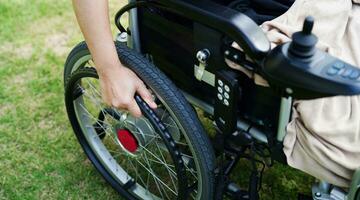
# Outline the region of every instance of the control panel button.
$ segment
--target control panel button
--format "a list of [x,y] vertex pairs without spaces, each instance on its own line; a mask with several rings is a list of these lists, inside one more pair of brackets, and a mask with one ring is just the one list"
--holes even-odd
[[333,67],[340,70],[341,69],[345,67],[345,64],[342,62],[338,61],[336,62],[331,66]]
[[219,93],[223,93],[223,89],[220,87],[217,88]]
[[223,100],[223,96],[221,94],[217,94],[217,96],[219,100]]
[[226,92],[230,92],[230,89],[228,85],[225,85],[224,88]]
[[226,91],[224,94],[224,97],[227,99],[229,99],[229,95]]
[[357,79],[358,77],[359,79],[360,74],[359,70],[355,70],[350,74],[349,78],[353,80]]
[[220,80],[218,80],[218,85],[222,87],[223,86],[223,82]]
[[352,74],[353,70],[349,68],[348,69],[344,69],[346,70],[340,75],[345,78],[346,78],[350,76]]
[[227,99],[224,99],[224,104],[227,106],[229,106],[229,103]]
[[327,70],[327,74],[331,76],[335,75],[340,71],[338,69],[331,67]]

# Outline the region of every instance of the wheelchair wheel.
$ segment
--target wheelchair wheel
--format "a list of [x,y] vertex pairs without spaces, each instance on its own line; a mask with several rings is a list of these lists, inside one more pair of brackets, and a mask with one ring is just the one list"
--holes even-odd
[[[214,178],[213,171],[215,158],[211,145],[195,113],[182,95],[166,76],[145,58],[122,44],[116,43],[117,52],[122,63],[136,73],[144,82],[154,94],[155,101],[158,105],[157,114],[170,133],[181,156],[176,158],[172,156],[173,149],[168,147],[146,118],[135,118],[120,110],[106,106],[101,99],[97,74],[92,62],[90,53],[85,43],[79,43],[69,55],[65,65],[64,77],[65,83],[65,101],[68,117],[78,140],[84,151],[95,167],[112,187],[127,199],[213,199],[214,191]],[[182,162],[186,171],[180,175],[176,168],[176,162]]]

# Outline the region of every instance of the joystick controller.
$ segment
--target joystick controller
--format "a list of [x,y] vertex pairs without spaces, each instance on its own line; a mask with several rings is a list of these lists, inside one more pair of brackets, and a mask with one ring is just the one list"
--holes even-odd
[[313,57],[316,51],[316,50],[315,46],[318,40],[316,36],[312,34],[312,30],[314,25],[314,18],[310,16],[309,16],[305,18],[305,19],[302,31],[297,32],[293,34],[292,38],[292,42],[290,44],[289,50],[289,54],[295,58],[305,59],[309,59]]
[[275,88],[284,96],[291,96],[298,99],[310,99],[322,97],[326,97],[340,95],[356,95],[360,94],[360,69],[333,56],[316,48],[316,44],[318,39],[312,32],[314,21],[314,17],[306,17],[302,30],[293,34],[292,41],[278,46],[271,51],[264,60],[261,71],[263,76],[267,79],[271,86]]

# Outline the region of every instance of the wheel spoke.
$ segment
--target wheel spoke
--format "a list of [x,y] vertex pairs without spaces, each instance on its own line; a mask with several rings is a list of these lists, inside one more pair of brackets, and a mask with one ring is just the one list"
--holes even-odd
[[[174,194],[177,195],[177,193],[173,190],[165,183],[156,175],[151,167],[151,165],[147,159],[147,157],[142,154],[142,156],[147,164],[149,168],[147,168],[144,166],[143,166],[145,170],[149,170],[148,171],[154,178],[154,179],[158,181],[158,183],[160,183],[166,188]],[[167,194],[168,193],[165,193],[168,198],[169,198]],[[140,165],[143,165],[141,164],[143,163],[139,162]],[[139,161],[138,159],[137,161]]]
[[[166,164],[165,167],[167,170],[170,177],[172,183],[174,187],[176,192],[178,192],[177,189],[177,187],[174,181],[173,177],[173,173],[171,173],[169,169],[169,165],[170,164],[166,163],[166,160],[163,155],[160,148],[159,147],[157,143],[155,143],[158,150],[159,151],[162,158]],[[176,177],[176,173],[175,175],[175,179],[177,179]]]
[[128,160],[132,166],[133,170],[134,168],[135,174],[135,181],[138,182],[138,178],[142,183],[144,187],[146,185],[145,182],[139,174],[138,169],[138,164],[136,161],[135,166],[131,159]]
[[[107,128],[105,128],[102,124],[97,121],[96,122],[105,132],[105,134],[106,132],[117,146],[118,144],[115,139],[112,135],[112,133],[109,133]],[[92,116],[89,112],[81,103],[80,106],[85,110],[86,114],[86,116],[87,116],[96,120],[96,119],[93,115]],[[93,126],[87,125],[87,127],[92,127],[93,129]],[[104,124],[105,122],[108,126],[112,126],[111,125],[106,123],[105,121]]]
[[[152,156],[161,163],[166,166],[168,166],[167,163],[166,163],[154,154],[149,150],[143,146],[141,146],[146,152]],[[175,172],[174,172],[170,167],[169,170],[170,170],[175,174],[177,173]]]

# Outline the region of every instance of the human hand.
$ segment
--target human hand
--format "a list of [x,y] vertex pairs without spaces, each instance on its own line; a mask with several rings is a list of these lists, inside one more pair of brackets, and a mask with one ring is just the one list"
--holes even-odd
[[144,83],[138,78],[136,74],[129,69],[125,67],[120,65],[120,66],[110,68],[113,70],[107,70],[107,72],[100,72],[99,75],[101,91],[103,101],[108,105],[116,108],[126,110],[130,112],[133,116],[137,117],[141,117],[141,111],[136,102],[134,98],[135,93],[138,93],[151,108],[155,109],[157,106],[153,100],[152,96],[150,92],[146,87]]

